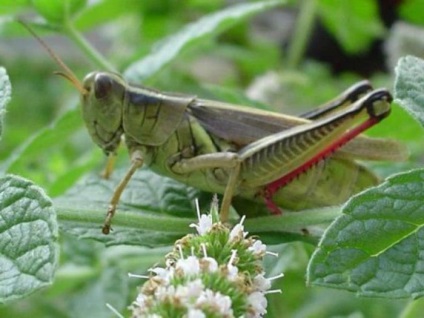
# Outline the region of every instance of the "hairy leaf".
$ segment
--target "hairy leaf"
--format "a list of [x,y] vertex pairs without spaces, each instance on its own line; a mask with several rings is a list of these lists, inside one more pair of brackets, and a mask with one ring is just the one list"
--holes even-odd
[[402,298],[407,297],[421,297],[424,293],[424,275],[424,263],[423,259],[424,251],[424,199],[422,195],[424,188],[424,170],[420,169],[391,177],[381,185],[352,198],[344,207],[344,214],[334,221],[324,235],[310,262],[308,270],[308,280],[311,284],[349,290],[365,296]]
[[395,101],[398,103],[409,113],[424,127],[424,62],[423,60],[413,56],[406,56],[399,60],[395,70],[396,74],[395,85]]
[[57,242],[58,230],[55,211],[52,207],[52,203],[42,190],[30,182],[22,178],[10,175],[0,179],[0,300],[0,304],[24,297],[45,286],[51,284],[58,259],[58,249]]
[[3,128],[3,118],[6,110],[6,106],[9,101],[10,101],[11,91],[11,85],[9,81],[9,78],[7,74],[5,69],[2,67],[0,67],[0,139],[2,134]]
[[98,176],[92,176],[83,180],[64,195],[55,200],[55,206],[62,221],[61,225],[65,231],[82,238],[92,238],[103,242],[108,245],[123,244],[136,244],[144,246],[154,246],[171,244],[190,230],[189,224],[196,221],[194,202],[196,198],[202,197],[200,191],[186,186],[172,179],[162,177],[147,169],[142,169],[134,175],[123,194],[115,217],[112,225],[113,231],[108,235],[101,234],[101,229],[110,199],[115,188],[125,173],[123,169],[115,172],[110,180],[103,179]]

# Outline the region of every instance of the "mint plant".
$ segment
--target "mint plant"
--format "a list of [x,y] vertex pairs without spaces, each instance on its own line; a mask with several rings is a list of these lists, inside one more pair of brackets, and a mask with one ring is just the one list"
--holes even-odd
[[[102,153],[91,144],[83,127],[76,94],[68,84],[51,75],[55,63],[49,59],[43,67],[23,64],[16,49],[14,56],[0,59],[0,225],[0,303],[0,316],[69,317],[91,316],[114,317],[107,303],[123,316],[144,314],[144,303],[154,296],[151,280],[160,279],[163,270],[178,271],[194,256],[199,264],[212,255],[208,248],[204,252],[195,241],[208,236],[201,231],[194,201],[199,198],[201,214],[207,212],[212,196],[144,169],[137,172],[122,197],[111,235],[105,237],[100,230],[111,194],[127,168],[128,158],[120,152],[112,179],[101,179]],[[211,3],[191,2],[187,5],[170,3],[154,4],[105,0],[93,3],[79,0],[57,1],[38,0],[34,1],[7,1],[0,6],[1,22],[0,34],[6,38],[29,36],[16,20],[25,19],[43,39],[53,33],[70,39],[70,47],[81,49],[77,58],[67,55],[72,49],[60,52],[80,77],[95,69],[118,71],[133,82],[170,91],[198,92],[214,99],[262,107],[271,106],[247,100],[242,90],[261,72],[283,70],[274,78],[282,80],[285,104],[314,106],[334,96],[359,78],[350,74],[335,79],[323,65],[304,60],[302,55],[315,18],[319,17],[348,52],[358,52],[366,48],[372,40],[384,37],[386,31],[376,16],[377,8],[374,2],[343,3],[339,1],[304,1],[300,7],[295,2],[261,1],[224,8],[221,2]],[[419,317],[420,301],[408,302],[422,296],[421,267],[421,243],[423,172],[421,168],[424,91],[424,61],[418,57],[406,56],[399,60],[395,73],[393,110],[387,121],[372,130],[369,135],[396,139],[406,143],[411,151],[411,160],[400,164],[375,164],[373,168],[387,178],[379,185],[354,196],[345,205],[270,216],[244,219],[242,233],[248,232],[254,237],[248,242],[261,241],[280,256],[260,259],[248,276],[278,277],[284,271],[285,278],[266,282],[267,290],[283,290],[283,294],[269,293],[249,312],[270,317],[332,315],[397,316],[403,311],[405,317]],[[285,6],[300,8],[301,14],[286,54],[280,57],[277,45],[251,37],[250,24],[261,13],[279,10]],[[204,62],[196,63],[198,56],[232,61],[220,85],[200,83],[193,70]],[[416,14],[417,0],[402,4],[400,11],[405,20],[423,25],[422,17]],[[102,34],[112,43],[110,51],[94,48],[99,44],[85,38],[85,31]],[[188,240],[200,249],[170,247],[191,232]],[[239,251],[219,263],[230,267],[243,259]],[[393,79],[384,73],[371,80],[391,88]],[[28,63],[42,59],[46,52],[38,53],[22,59]],[[142,288],[143,280],[128,277],[128,273],[150,276]],[[228,307],[226,313],[242,314],[239,304],[236,309]],[[200,281],[193,279],[186,287],[193,291]],[[232,226],[241,227],[240,220],[233,214]],[[346,312],[340,312],[336,304],[345,304]],[[247,303],[239,296],[233,303]],[[230,228],[222,226],[222,232],[231,233]],[[36,44],[30,39],[31,54]],[[32,120],[22,120],[28,113]],[[239,268],[237,274],[248,275]],[[212,316],[211,311],[205,310],[206,316]],[[247,276],[242,282],[251,283]]]

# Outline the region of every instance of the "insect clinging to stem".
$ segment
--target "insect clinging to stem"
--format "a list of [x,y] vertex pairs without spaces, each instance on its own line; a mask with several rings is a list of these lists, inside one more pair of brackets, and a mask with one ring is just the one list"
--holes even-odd
[[[378,179],[370,170],[357,163],[355,159],[402,161],[406,155],[405,149],[395,141],[369,138],[358,135],[389,115],[392,97],[386,89],[373,89],[368,81],[359,82],[346,90],[333,100],[315,110],[296,117],[213,100],[201,99],[196,96],[167,93],[129,84],[118,74],[100,71],[90,72],[81,83],[72,72],[32,30],[24,23],[62,69],[60,74],[71,82],[80,92],[83,118],[92,139],[110,158],[114,156],[124,136],[131,160],[131,166],[114,191],[102,230],[106,235],[110,232],[112,220],[122,193],[136,170],[145,164],[155,172],[208,192],[223,194],[220,215],[222,221],[227,221],[232,198],[236,196],[263,203],[274,213],[278,213],[280,208],[295,210],[339,204],[348,199],[351,195],[377,183]],[[110,164],[106,174],[110,173]]]

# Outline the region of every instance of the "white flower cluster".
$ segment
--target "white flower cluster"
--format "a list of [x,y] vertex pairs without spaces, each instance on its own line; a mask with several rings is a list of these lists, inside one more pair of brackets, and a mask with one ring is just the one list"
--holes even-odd
[[214,209],[211,214],[199,216],[199,223],[190,225],[197,229],[198,235],[188,235],[177,242],[173,252],[167,256],[166,268],[157,267],[149,269],[152,274],[141,288],[138,296],[131,306],[133,318],[144,317],[184,317],[191,318],[214,317],[262,317],[266,312],[267,301],[265,297],[265,293],[282,292],[279,290],[270,292],[271,280],[283,276],[281,275],[270,279],[265,277],[261,264],[263,257],[267,254],[266,247],[260,240],[248,238],[243,226],[244,217],[231,231],[219,222],[213,222]]

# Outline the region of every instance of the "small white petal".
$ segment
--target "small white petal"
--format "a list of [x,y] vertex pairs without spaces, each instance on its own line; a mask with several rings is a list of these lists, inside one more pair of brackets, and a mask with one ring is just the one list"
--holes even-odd
[[182,303],[187,303],[188,301],[188,293],[187,286],[183,285],[178,285],[175,292],[175,297],[181,300]]
[[134,300],[133,304],[140,307],[145,307],[145,302],[147,297],[146,296],[142,294],[138,294],[135,301]]
[[217,261],[213,258],[209,257],[205,257],[201,259],[202,264],[203,264],[207,265],[205,267],[206,271],[210,272],[211,273],[216,272],[218,269],[218,265]]
[[195,275],[199,273],[200,271],[200,266],[198,258],[195,256],[190,256],[185,259],[179,259],[177,262],[176,267],[177,269],[181,269],[184,273],[186,275]]
[[267,301],[266,298],[262,292],[252,292],[248,297],[248,302],[256,314],[257,317],[261,317],[262,315],[266,314],[267,310],[266,309],[267,305]]
[[258,274],[260,275],[255,276],[253,280],[253,283],[257,290],[262,291],[262,292],[268,290],[271,286],[271,282],[269,279],[265,278],[263,274]]
[[227,278],[231,281],[235,281],[238,276],[238,269],[237,267],[230,264],[227,265],[228,274],[227,272]]
[[197,300],[203,292],[204,288],[202,281],[198,278],[197,280],[190,282],[185,285],[179,285],[176,289],[175,295],[174,298],[178,299],[178,302],[183,305],[187,308],[192,308],[196,302]]
[[173,285],[165,287],[166,286],[160,286],[156,289],[155,294],[156,299],[159,301],[163,301],[167,299],[171,298],[171,299],[175,297],[176,291],[175,287]]
[[187,318],[206,318],[206,316],[203,312],[202,310],[192,308],[190,309],[189,309],[187,314]]
[[231,231],[229,235],[229,241],[231,241],[231,242],[240,240],[244,238],[248,235],[248,232],[244,232],[244,228],[243,225],[239,224],[236,224]]
[[212,216],[210,215],[202,214],[199,220],[199,224],[190,224],[190,227],[195,227],[199,235],[203,235],[207,233],[211,230],[212,226]]
[[265,254],[266,252],[266,245],[261,242],[260,240],[256,240],[253,244],[253,245],[248,248],[248,250],[255,254],[260,255]]
[[197,296],[199,296],[203,290],[205,288],[201,279],[195,279],[197,280],[192,281],[187,284],[187,286],[189,289],[189,291],[190,295]]
[[229,236],[229,240],[232,241],[240,240],[244,238],[248,235],[248,232],[244,232],[244,228],[243,223],[245,219],[245,216],[243,216],[238,224],[235,225],[231,231]]
[[244,229],[242,225],[236,224],[232,229],[229,236],[229,240],[232,241],[233,241],[239,238],[240,237],[240,233],[242,233]]
[[155,268],[151,268],[147,271],[154,273],[158,276],[162,278],[165,278],[168,274],[168,270],[164,268],[158,267],[153,267]]
[[219,314],[227,316],[233,316],[232,306],[232,302],[230,297],[226,295],[222,295],[220,292],[215,293],[211,290],[207,288],[202,294],[196,301],[196,305],[199,306],[205,305],[207,307],[211,307],[215,309]]
[[156,274],[156,278],[158,278],[162,280],[164,284],[167,284],[171,278],[172,278],[174,273],[174,269],[172,268],[167,269],[159,267],[154,267],[156,268],[151,268],[147,271],[149,271]]
[[220,306],[219,307],[220,311],[219,309],[220,314],[225,315],[231,315],[232,317],[232,307],[231,309],[232,303],[231,299],[229,296],[220,294],[218,291],[215,295],[215,303]]

